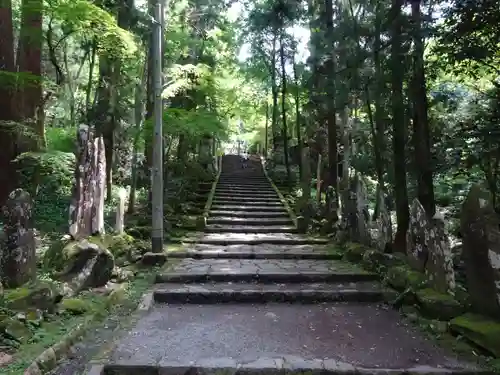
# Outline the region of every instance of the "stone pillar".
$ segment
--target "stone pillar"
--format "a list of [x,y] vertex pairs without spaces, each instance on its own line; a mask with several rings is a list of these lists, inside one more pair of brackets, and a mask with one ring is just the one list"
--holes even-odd
[[408,260],[412,268],[425,273],[432,286],[437,290],[444,293],[454,294],[455,284],[452,255],[449,240],[444,228],[444,223],[437,220],[430,220],[418,199],[414,199],[411,207],[409,228],[407,234],[407,242]]
[[36,249],[32,211],[32,200],[30,194],[26,191],[21,189],[17,189],[10,193],[8,198],[2,209],[3,220],[4,224],[3,232],[4,236],[1,246],[0,270],[0,274],[5,285],[10,288],[19,286],[27,282],[34,280],[36,276]]
[[72,198],[70,205],[69,233],[75,239],[84,238],[91,235],[104,233],[104,205],[106,170],[106,163],[104,146],[104,142],[102,136],[96,136],[94,129],[86,125],[80,125],[77,136],[77,157]]
[[311,195],[311,181],[312,177],[310,165],[310,149],[307,145],[302,148],[301,162],[302,166],[302,174],[301,185],[302,195],[299,199],[297,209],[299,216],[297,219],[298,223],[297,224],[299,232],[303,233],[307,232],[309,225],[311,217],[310,197]]
[[477,312],[496,319],[500,318],[500,306],[498,285],[500,284],[500,235],[498,218],[487,196],[482,193],[480,187],[475,184],[471,189],[463,205],[461,217],[461,231],[463,239],[463,256],[466,275],[467,287],[473,309]]

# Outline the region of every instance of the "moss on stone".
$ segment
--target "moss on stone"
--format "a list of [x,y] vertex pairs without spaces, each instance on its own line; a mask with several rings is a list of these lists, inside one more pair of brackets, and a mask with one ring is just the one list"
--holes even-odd
[[343,249],[339,248],[339,246],[335,245],[330,245],[326,247],[326,251],[331,255],[333,259],[338,260],[342,259],[345,253]]
[[438,292],[429,288],[423,289],[416,292],[417,300],[419,308],[423,315],[429,318],[445,321],[450,320],[460,315],[464,312],[462,305],[450,295]]
[[345,260],[352,262],[360,262],[362,259],[365,252],[369,250],[369,248],[362,244],[349,242],[344,244],[345,252],[344,251],[344,256]]
[[78,298],[69,298],[61,300],[60,306],[61,310],[73,315],[82,315],[92,310],[92,305],[88,301]]
[[362,264],[366,269],[382,273],[386,272],[388,268],[398,266],[403,266],[406,264],[405,259],[395,254],[384,253],[375,249],[368,249],[363,255]]
[[392,287],[397,290],[402,291],[410,288],[414,290],[418,290],[428,286],[424,275],[416,271],[411,270],[408,266],[397,266],[395,267],[389,267],[386,277],[386,282]]
[[26,343],[33,336],[33,332],[22,322],[14,318],[8,318],[0,321],[0,331],[2,331],[6,337],[11,338],[18,342],[22,343]]
[[450,328],[452,331],[461,335],[478,346],[492,354],[497,358],[500,358],[500,323],[480,315],[468,313],[457,317],[450,321]]
[[57,283],[48,281],[38,281],[33,283],[29,283],[14,289],[9,289],[5,291],[3,300],[6,307],[15,311],[29,311],[32,309],[38,309],[44,311],[52,311],[56,300],[57,296],[61,295],[61,291],[59,288]]

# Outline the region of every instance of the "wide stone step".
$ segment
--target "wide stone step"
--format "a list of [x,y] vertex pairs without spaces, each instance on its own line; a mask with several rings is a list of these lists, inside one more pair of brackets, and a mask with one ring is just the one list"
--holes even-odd
[[293,225],[292,219],[288,218],[273,218],[235,217],[230,218],[220,217],[210,217],[207,221],[208,225],[253,225],[265,226],[284,225]]
[[266,196],[262,196],[254,195],[256,196],[250,195],[240,196],[228,194],[221,194],[216,192],[214,199],[219,200],[227,200],[241,202],[261,202],[282,203],[277,195],[268,197]]
[[330,251],[326,245],[293,245],[295,246],[283,245],[264,244],[256,245],[248,245],[242,244],[223,246],[204,244],[196,244],[184,247],[184,250],[169,253],[169,257],[174,258],[216,259],[296,259],[319,260],[338,260],[342,258],[342,253],[337,251]]
[[102,365],[94,364],[91,375],[153,375],[224,374],[247,375],[253,374],[274,375],[280,374],[343,375],[428,375],[491,374],[491,370],[484,371],[437,346],[403,321],[398,312],[376,305],[340,303],[308,304],[286,304],[270,303],[265,305],[259,304],[218,304],[200,306],[191,304],[181,305],[159,304],[153,307],[147,315],[143,316],[129,332],[118,339]]
[[184,239],[184,243],[194,243],[218,245],[229,245],[246,244],[251,245],[266,244],[289,245],[305,245],[324,244],[328,243],[328,239],[301,236],[301,235],[285,233],[268,234],[248,233],[207,233],[199,238],[188,238]]
[[235,173],[227,174],[221,173],[220,178],[220,179],[227,180],[242,180],[240,179],[247,180],[267,180],[267,179],[263,172],[253,173],[245,173],[241,172],[243,173]]
[[217,185],[221,188],[231,190],[233,189],[238,190],[238,189],[243,190],[247,190],[252,189],[260,191],[265,191],[269,192],[274,191],[271,185],[267,183],[268,184],[255,184],[249,183],[231,184],[221,183]]
[[254,198],[254,200],[241,201],[238,197],[226,199],[222,199],[215,197],[213,201],[213,205],[236,205],[247,206],[270,207],[282,207],[283,203],[277,199],[266,201],[260,199]]
[[265,191],[255,190],[243,191],[232,189],[220,190],[222,189],[216,189],[215,193],[216,195],[225,196],[233,196],[231,197],[237,196],[241,196],[245,197],[249,196],[260,197],[265,197],[274,198],[278,196],[274,190]]
[[244,195],[250,194],[255,195],[262,194],[264,195],[269,194],[277,195],[275,191],[271,186],[267,187],[255,187],[233,186],[223,186],[218,188],[219,189],[215,191],[217,192],[223,191],[225,192],[239,194],[246,194]]
[[207,225],[205,228],[205,232],[210,233],[297,233],[297,228],[293,226],[277,226],[279,225],[271,226],[264,226],[242,225]]
[[351,282],[374,281],[379,279],[378,274],[367,272],[348,263],[338,261],[300,260],[236,259],[205,259],[201,260],[188,258],[181,261],[174,270],[156,275],[156,283],[182,283],[217,282],[250,282],[257,281],[261,283],[308,283]]
[[290,218],[289,214],[285,210],[277,211],[256,211],[234,210],[216,209],[212,206],[210,213],[210,217],[221,217],[230,218],[234,217],[241,218],[257,218],[261,219],[274,218]]
[[397,293],[390,290],[384,290],[377,282],[360,282],[358,283],[340,283],[276,284],[242,283],[224,283],[190,284],[182,285],[170,283],[162,284],[153,292],[154,300],[158,303],[181,304],[185,303],[202,304],[227,303],[270,303],[274,302],[291,303],[306,303],[311,304],[329,302],[369,302],[374,303],[397,298]]
[[211,205],[211,210],[222,211],[252,211],[257,212],[255,211],[264,212],[287,212],[282,204],[278,205],[255,205],[255,206],[247,204],[248,205],[239,205],[225,204],[221,204],[214,202],[212,206]]

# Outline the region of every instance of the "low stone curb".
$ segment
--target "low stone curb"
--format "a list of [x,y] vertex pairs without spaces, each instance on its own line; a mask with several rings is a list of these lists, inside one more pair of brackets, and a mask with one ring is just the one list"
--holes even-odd
[[96,320],[96,316],[91,316],[88,320],[80,324],[67,334],[59,341],[41,353],[31,364],[25,371],[23,375],[38,375],[47,373],[55,368],[60,360],[66,357],[72,347],[85,333],[88,329]]
[[209,358],[189,363],[179,363],[167,361],[161,361],[157,363],[131,363],[127,361],[119,362],[107,365],[94,365],[86,375],[136,375],[140,373],[150,375],[186,375],[190,374],[219,375],[273,375],[296,374],[321,375],[474,375],[491,374],[491,371],[479,369],[456,369],[438,368],[424,365],[407,368],[388,369],[360,367],[330,359],[307,359],[291,356],[286,357],[270,358],[263,357],[253,361],[245,362],[238,362],[230,358]]
[[202,230],[205,228],[207,219],[208,219],[210,210],[215,196],[215,192],[220,178],[221,172],[221,168],[220,168],[214,180],[205,205],[204,206],[202,216],[198,218],[197,227],[198,230]]
[[262,166],[264,173],[264,174],[272,186],[279,198],[281,202],[290,216],[296,228],[298,225],[297,217],[294,211],[289,205],[285,198],[281,192],[269,176],[266,170],[264,165]]
[[[86,332],[98,319],[97,315],[92,315],[84,322],[80,324],[62,338],[56,343],[41,353],[30,365],[25,371],[23,375],[41,375],[49,372],[56,368],[60,360],[65,359],[72,346],[76,343],[84,336]],[[136,310],[135,314],[144,314],[150,310],[154,303],[153,292],[144,294]]]

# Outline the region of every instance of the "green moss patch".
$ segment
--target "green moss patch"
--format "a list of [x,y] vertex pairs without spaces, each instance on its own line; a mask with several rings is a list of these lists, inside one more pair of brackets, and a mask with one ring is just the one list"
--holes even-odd
[[390,286],[399,291],[403,291],[409,288],[416,290],[421,289],[427,286],[427,282],[423,274],[416,271],[411,270],[408,266],[397,266],[389,268],[386,277],[386,281]]
[[327,246],[326,250],[334,259],[339,260],[343,258],[344,254],[345,253],[343,249],[336,245],[331,245]]
[[349,243],[344,244],[345,251],[344,255],[344,259],[351,262],[360,262],[362,259],[365,252],[368,251],[368,247],[364,245],[357,243],[347,242]]
[[423,315],[429,318],[445,321],[452,319],[460,315],[464,312],[463,306],[451,296],[447,294],[440,293],[430,288],[422,289],[416,292],[417,300],[419,308]]
[[[9,375],[20,375],[38,355],[51,346],[59,342],[68,335],[76,331],[75,329],[83,324],[98,323],[101,319],[124,309],[130,313],[135,307],[145,291],[153,282],[154,273],[149,272],[139,273],[132,281],[117,288],[107,291],[101,290],[87,291],[80,294],[77,298],[63,299],[57,307],[60,312],[51,315],[37,326],[28,321],[22,323],[23,327],[22,332],[19,324],[12,328],[20,329],[15,333],[21,335],[22,340],[16,341],[12,339],[7,339],[5,335],[0,335],[0,342],[11,346],[14,357],[14,362],[2,369],[2,374]],[[7,290],[6,295],[19,297],[26,296],[26,292],[15,290],[11,291]],[[11,316],[4,316],[4,319],[14,319],[16,315]]]
[[406,265],[405,260],[402,255],[396,254],[390,254],[384,253],[374,249],[368,249],[363,255],[361,262],[364,267],[369,270],[377,272],[383,273],[387,272],[388,268],[393,267]]
[[479,315],[467,313],[469,314],[462,315],[455,318],[450,322],[450,328],[452,331],[461,335],[479,347],[494,355],[496,358],[500,358],[500,323]]

